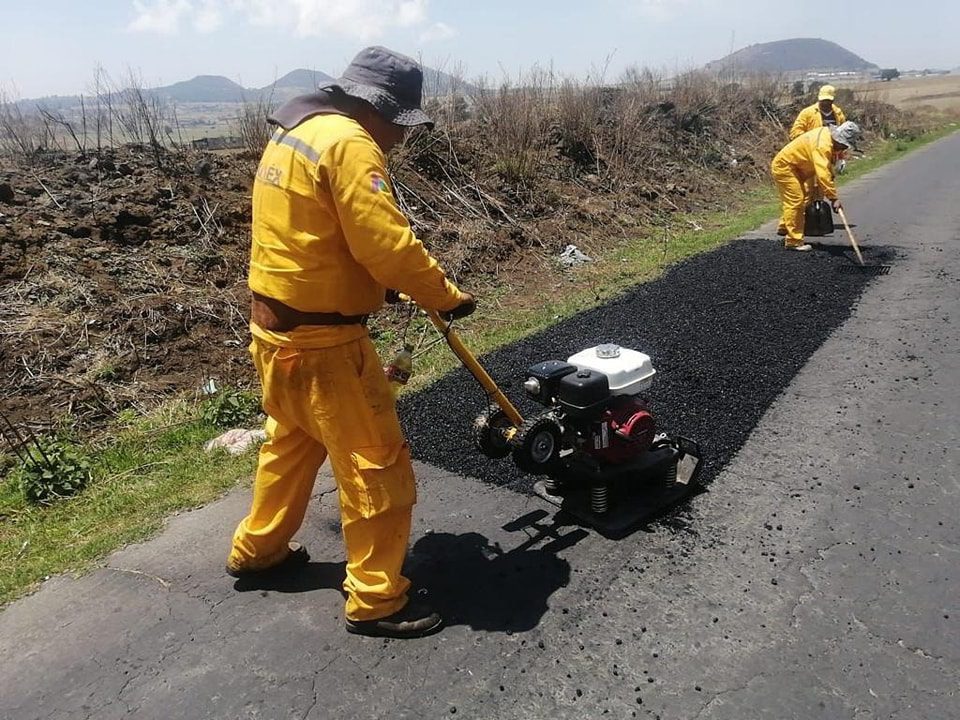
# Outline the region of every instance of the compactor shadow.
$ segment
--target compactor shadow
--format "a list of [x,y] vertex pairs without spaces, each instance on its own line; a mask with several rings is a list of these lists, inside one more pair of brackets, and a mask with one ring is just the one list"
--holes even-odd
[[[539,522],[549,514],[541,510],[507,524],[504,529],[517,531],[534,529],[526,541],[508,551],[479,533],[450,534],[434,533],[425,536],[416,542],[408,558],[407,573],[415,587],[425,588],[431,601],[442,613],[448,625],[466,625],[472,629],[494,632],[525,632],[536,627],[547,610],[549,597],[558,589],[567,585],[570,577],[570,564],[556,553],[571,546],[589,534],[579,527],[562,534],[563,524],[557,521],[545,526]],[[545,545],[533,547],[545,540]]]

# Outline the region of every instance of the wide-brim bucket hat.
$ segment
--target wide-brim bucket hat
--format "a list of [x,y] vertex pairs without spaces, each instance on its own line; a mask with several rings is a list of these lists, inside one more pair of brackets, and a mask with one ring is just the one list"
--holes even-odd
[[860,127],[853,121],[846,121],[838,126],[831,127],[831,133],[833,140],[854,150],[858,150],[857,145],[858,140],[861,138],[862,134]]
[[346,94],[369,103],[386,119],[393,124],[409,127],[424,125],[431,129],[435,124],[421,108],[422,99],[423,73],[418,63],[413,59],[380,46],[371,46],[360,51],[338,79],[322,84],[321,88],[339,88]]

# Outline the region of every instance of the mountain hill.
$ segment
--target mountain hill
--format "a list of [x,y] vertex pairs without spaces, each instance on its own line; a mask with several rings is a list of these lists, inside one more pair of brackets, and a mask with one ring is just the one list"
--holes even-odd
[[272,87],[289,87],[315,89],[320,83],[333,80],[334,78],[324,72],[300,68],[290,72],[275,81],[265,88]]
[[[144,89],[144,94],[179,103],[238,103],[262,99],[275,106],[295,96],[314,92],[321,83],[335,79],[324,72],[299,68],[288,73],[262,88],[246,88],[224,76],[216,75],[200,75],[188,80],[161,87]],[[458,79],[446,73],[424,66],[423,93],[425,97],[448,94],[453,91],[465,95],[472,95],[478,91],[476,86]],[[65,110],[78,107],[80,103],[80,96],[50,96],[45,98],[16,100],[16,105],[26,112],[33,112],[39,104],[50,110]]]
[[150,93],[161,97],[179,102],[238,102],[242,100],[246,92],[242,86],[222,76],[206,75],[199,75],[190,80],[176,83],[166,86],[150,89]]
[[425,96],[444,96],[454,93],[461,95],[473,96],[479,93],[479,88],[461,78],[427,66],[423,66],[423,92]]
[[713,72],[732,70],[745,73],[783,73],[813,71],[869,71],[877,69],[877,65],[869,62],[833,42],[817,38],[796,38],[753,45],[741,49],[721,59],[707,64],[704,69]]
[[257,96],[274,104],[281,103],[295,96],[314,92],[320,84],[335,79],[327,74],[319,71],[300,68],[292,71],[279,78],[274,82],[259,89],[248,91],[248,96]]

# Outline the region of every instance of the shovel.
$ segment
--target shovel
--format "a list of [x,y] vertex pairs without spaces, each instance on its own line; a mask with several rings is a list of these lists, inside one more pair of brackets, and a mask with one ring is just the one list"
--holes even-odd
[[857,242],[846,218],[843,208],[842,206],[838,208],[838,212],[842,221],[851,244],[855,252],[860,265],[864,266],[864,261]]

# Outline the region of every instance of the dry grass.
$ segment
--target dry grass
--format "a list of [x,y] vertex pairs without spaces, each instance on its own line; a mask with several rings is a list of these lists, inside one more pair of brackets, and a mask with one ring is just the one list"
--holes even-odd
[[238,112],[233,126],[236,136],[240,138],[244,152],[251,157],[258,158],[272,135],[272,128],[267,119],[275,106],[271,95],[266,97],[258,96],[254,99],[245,98]]
[[854,88],[866,98],[888,103],[905,110],[960,111],[960,74],[953,75],[903,78],[888,82],[874,81]]

